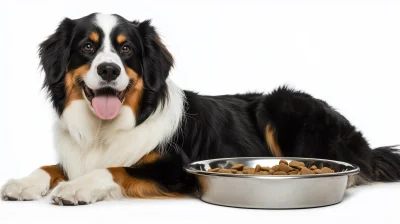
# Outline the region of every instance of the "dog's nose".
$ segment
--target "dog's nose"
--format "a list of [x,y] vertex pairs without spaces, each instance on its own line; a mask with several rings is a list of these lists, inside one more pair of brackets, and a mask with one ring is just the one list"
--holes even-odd
[[104,80],[109,82],[115,80],[120,74],[121,69],[117,64],[113,63],[100,63],[102,64],[98,65],[97,70],[98,75]]

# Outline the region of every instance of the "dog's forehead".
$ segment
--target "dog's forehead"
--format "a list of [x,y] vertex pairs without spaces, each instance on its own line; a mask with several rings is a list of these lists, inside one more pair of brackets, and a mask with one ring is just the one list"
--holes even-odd
[[82,18],[78,20],[76,28],[76,37],[83,37],[81,38],[89,37],[94,31],[100,38],[100,39],[105,41],[110,40],[116,39],[118,35],[122,33],[125,34],[131,32],[133,27],[131,23],[124,18],[118,15],[114,14],[109,14],[95,13],[97,14],[92,14]]
[[103,32],[105,37],[109,37],[112,31],[118,24],[118,19],[115,15],[107,14],[96,14],[94,18],[93,23]]

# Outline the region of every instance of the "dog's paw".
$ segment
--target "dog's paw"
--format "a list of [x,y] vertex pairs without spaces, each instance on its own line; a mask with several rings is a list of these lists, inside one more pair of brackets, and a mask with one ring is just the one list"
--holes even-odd
[[51,197],[54,202],[59,205],[84,205],[94,203],[103,199],[103,194],[94,192],[96,191],[90,189],[91,187],[72,182],[67,182],[61,184],[55,188],[53,192]]
[[114,183],[111,175],[106,169],[102,169],[93,171],[72,181],[60,183],[53,191],[51,197],[54,202],[59,205],[82,205],[91,204],[99,201],[106,200],[112,198],[119,198],[122,196],[121,191],[118,185]]
[[16,201],[25,201],[38,200],[47,195],[49,191],[50,177],[45,171],[38,169],[28,176],[20,179],[11,179],[2,187],[1,192],[1,196],[3,200]]

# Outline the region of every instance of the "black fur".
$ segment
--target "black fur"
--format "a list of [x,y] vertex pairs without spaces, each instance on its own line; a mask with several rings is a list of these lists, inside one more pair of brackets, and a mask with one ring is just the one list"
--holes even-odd
[[181,151],[170,150],[169,153],[162,155],[162,158],[158,160],[153,163],[140,166],[124,167],[127,173],[135,178],[140,179],[151,180],[158,184],[158,187],[165,192],[189,194],[194,192],[196,188],[197,181],[194,177],[182,171],[182,167],[188,163],[189,161],[185,159],[185,155],[183,155]]
[[161,41],[156,32],[154,27],[150,25],[150,20],[145,21],[140,23],[136,21],[133,22],[137,27],[141,39],[142,53],[141,59],[142,63],[142,70],[144,82],[144,91],[141,105],[140,112],[137,118],[137,123],[140,124],[152,114],[159,105],[163,106],[168,96],[167,93],[166,83],[165,81],[174,63],[174,60],[172,56]]
[[[400,155],[395,153],[396,149],[392,147],[382,147],[372,150],[365,138],[346,118],[325,102],[306,93],[283,86],[268,93],[249,93],[232,95],[210,96],[200,95],[191,91],[183,91],[186,98],[184,118],[179,130],[162,151],[166,152],[157,162],[141,167],[125,167],[126,171],[137,178],[149,179],[158,183],[164,191],[186,193],[194,188],[195,182],[192,176],[184,172],[182,167],[189,162],[207,159],[226,157],[272,156],[271,151],[268,147],[265,130],[268,124],[276,131],[277,142],[284,156],[295,157],[305,157],[331,159],[353,163],[359,166],[361,170],[360,176],[367,181],[400,181]],[[125,64],[143,78],[145,86],[136,125],[143,123],[159,106],[164,104],[168,98],[166,80],[174,62],[173,57],[161,41],[155,29],[149,21],[139,22],[130,22],[119,16],[120,22],[113,35],[124,33],[135,51],[132,55],[121,57]],[[74,47],[79,45],[79,35],[96,28],[83,22],[85,17],[76,28],[77,21],[66,19],[49,39],[42,43],[40,52],[41,62],[46,73],[45,85],[48,89],[55,109],[61,114],[65,100],[63,77],[65,67],[74,68],[90,63],[91,57],[77,53]]]
[[46,75],[44,80],[43,87],[48,90],[49,96],[57,113],[60,114],[62,113],[62,109],[66,100],[65,85],[64,78],[66,71],[66,66],[69,62],[70,54],[70,44],[72,32],[75,26],[75,21],[70,19],[66,18],[60,24],[55,33],[51,35],[48,39],[41,43],[39,50],[40,63]]

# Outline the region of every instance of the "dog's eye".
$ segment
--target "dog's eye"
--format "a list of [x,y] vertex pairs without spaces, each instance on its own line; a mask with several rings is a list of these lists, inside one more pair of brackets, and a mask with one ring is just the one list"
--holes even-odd
[[94,46],[93,48],[92,44],[88,43],[85,43],[82,48],[83,51],[89,53],[95,52],[94,51]]
[[131,51],[131,47],[128,45],[124,45],[121,49],[121,51],[120,49],[121,54],[129,54]]

